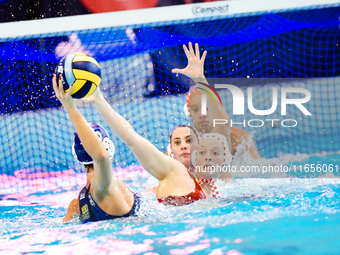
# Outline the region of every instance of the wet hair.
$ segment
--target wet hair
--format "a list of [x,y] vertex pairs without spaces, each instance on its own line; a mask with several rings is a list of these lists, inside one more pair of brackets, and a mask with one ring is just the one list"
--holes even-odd
[[171,145],[172,137],[173,133],[177,128],[186,127],[192,130],[195,134],[198,140],[199,136],[196,130],[196,129],[189,125],[183,124],[180,125],[176,126],[173,130],[170,135],[170,143]]
[[93,163],[89,164],[84,164],[86,174],[87,173],[88,173],[90,169],[94,168],[94,167]]

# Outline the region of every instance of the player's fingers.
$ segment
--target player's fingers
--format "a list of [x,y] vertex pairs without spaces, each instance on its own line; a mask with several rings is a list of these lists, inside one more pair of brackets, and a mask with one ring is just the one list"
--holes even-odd
[[54,73],[52,79],[53,88],[57,97],[59,97],[60,93],[59,94],[59,89],[57,85],[56,76]]
[[189,42],[189,49],[190,55],[193,59],[195,56],[192,44],[193,43]]
[[55,91],[57,86],[56,80],[56,76],[57,75],[53,74],[52,79],[52,84]]
[[66,94],[66,97],[68,97],[72,92],[74,85],[74,83],[72,83],[69,88]]
[[172,73],[179,73],[183,74],[184,73],[184,69],[180,69],[177,68],[173,69],[172,68]]
[[200,55],[199,46],[197,42],[195,45],[196,56],[198,60],[199,58],[200,60]]
[[191,57],[190,54],[186,45],[183,45],[183,48],[188,60],[192,58]]
[[58,81],[59,83],[59,89],[62,95],[64,95],[65,92],[64,89],[62,82],[62,77],[60,77]]
[[201,60],[204,65],[204,63],[207,53],[207,51],[205,50],[202,55],[202,59]]

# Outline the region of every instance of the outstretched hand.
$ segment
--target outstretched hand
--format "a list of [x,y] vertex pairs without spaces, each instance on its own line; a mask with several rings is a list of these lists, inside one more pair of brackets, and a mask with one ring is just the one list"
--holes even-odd
[[56,96],[63,105],[67,108],[67,107],[71,107],[75,105],[74,99],[71,97],[71,93],[73,89],[73,84],[70,85],[70,87],[67,92],[65,92],[63,86],[61,76],[58,81],[57,83],[57,77],[54,73],[52,80],[53,87],[55,92]]
[[183,74],[192,79],[205,78],[204,75],[204,62],[206,57],[207,51],[204,51],[201,59],[200,56],[199,46],[196,42],[195,46],[195,50],[194,50],[191,42],[189,42],[189,50],[186,45],[183,45],[183,48],[188,60],[188,64],[184,69],[180,69],[176,68],[172,70],[172,73],[178,73]]

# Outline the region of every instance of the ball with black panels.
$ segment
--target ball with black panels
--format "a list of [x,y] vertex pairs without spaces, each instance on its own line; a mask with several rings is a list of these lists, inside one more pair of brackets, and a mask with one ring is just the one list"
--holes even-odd
[[98,63],[94,58],[87,55],[83,53],[73,53],[68,55],[61,59],[56,68],[57,80],[61,77],[63,78],[63,88],[66,93],[73,82],[73,88],[71,96],[78,99],[87,97],[93,94],[93,93],[101,82],[101,71],[100,67]]

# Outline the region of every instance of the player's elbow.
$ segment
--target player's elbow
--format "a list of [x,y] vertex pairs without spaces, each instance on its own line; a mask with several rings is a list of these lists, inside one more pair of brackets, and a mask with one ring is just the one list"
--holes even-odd
[[93,160],[100,164],[103,163],[110,161],[110,155],[106,149],[105,148],[101,148],[100,150],[96,152],[96,154],[92,156]]
[[101,151],[96,155],[96,161],[99,162],[104,162],[110,160],[110,156],[109,153],[105,150]]

